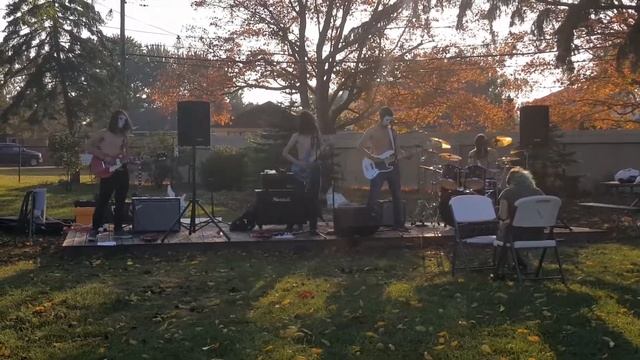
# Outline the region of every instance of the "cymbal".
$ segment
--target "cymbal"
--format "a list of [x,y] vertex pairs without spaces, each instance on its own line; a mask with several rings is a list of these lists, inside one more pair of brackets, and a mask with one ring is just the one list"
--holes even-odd
[[440,153],[439,156],[442,159],[448,161],[459,161],[463,159],[459,156],[454,154],[448,153]]
[[498,161],[503,162],[507,162],[520,160],[521,159],[517,157],[505,156],[500,158],[499,157]]
[[517,154],[524,154],[525,151],[520,149],[514,149],[510,151],[511,156],[512,155]]
[[433,166],[430,166],[420,165],[420,168],[431,171],[438,173],[442,173],[442,170],[439,169]]
[[494,140],[495,145],[499,148],[502,148],[508,146],[512,144],[513,140],[511,137],[505,136],[496,136]]
[[451,147],[450,143],[442,139],[434,137],[431,137],[430,140],[436,142],[440,143],[442,149],[450,149]]

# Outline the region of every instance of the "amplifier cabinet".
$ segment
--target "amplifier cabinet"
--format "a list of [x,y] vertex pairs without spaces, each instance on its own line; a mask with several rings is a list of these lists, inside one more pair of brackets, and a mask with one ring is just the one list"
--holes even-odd
[[[377,202],[378,208],[378,213],[380,217],[380,226],[394,226],[393,204],[392,200],[380,200]],[[403,199],[401,202],[401,217],[403,225],[406,221],[406,203]]]
[[302,194],[293,190],[265,190],[255,189],[256,199],[256,224],[260,226],[265,225],[289,225],[302,224],[307,222]]
[[342,206],[334,208],[333,214],[334,230],[336,235],[349,237],[356,236],[369,236],[375,233],[379,227],[379,221],[372,214],[370,209],[364,205],[350,205],[348,206]]
[[179,217],[181,210],[179,197],[132,197],[133,217],[133,224],[132,228],[133,232],[163,232],[169,230],[169,226],[172,226],[170,230],[176,232],[180,231],[180,222],[173,223]]
[[261,184],[263,190],[294,189],[294,178],[293,173],[289,172],[277,172],[273,170],[266,170],[260,173]]

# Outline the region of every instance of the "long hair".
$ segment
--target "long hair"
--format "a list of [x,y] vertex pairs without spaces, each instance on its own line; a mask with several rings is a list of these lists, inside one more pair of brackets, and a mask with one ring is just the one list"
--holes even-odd
[[480,133],[475,138],[474,142],[476,153],[476,159],[483,159],[487,157],[488,155],[488,146],[486,137],[484,134]]
[[[118,109],[111,114],[110,119],[108,126],[108,131],[114,134],[122,134],[132,131],[132,126],[131,121],[127,113],[123,109]],[[118,119],[121,115],[125,116],[126,120],[123,128],[118,128]]]
[[319,142],[320,133],[314,116],[310,111],[304,110],[299,113],[298,118],[298,133],[304,135],[311,137],[311,144],[312,148],[315,148]]
[[527,187],[531,188],[536,187],[535,180],[530,172],[520,167],[514,167],[508,173],[506,181],[508,186],[517,187]]

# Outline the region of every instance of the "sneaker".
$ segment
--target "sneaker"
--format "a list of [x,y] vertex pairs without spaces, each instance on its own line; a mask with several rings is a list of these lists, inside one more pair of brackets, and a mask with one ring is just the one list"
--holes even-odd
[[87,236],[87,241],[92,242],[96,242],[97,240],[98,234],[98,230],[92,230],[94,229],[90,230]]
[[122,239],[131,239],[132,237],[132,235],[130,233],[123,230],[115,230],[113,234],[113,238]]

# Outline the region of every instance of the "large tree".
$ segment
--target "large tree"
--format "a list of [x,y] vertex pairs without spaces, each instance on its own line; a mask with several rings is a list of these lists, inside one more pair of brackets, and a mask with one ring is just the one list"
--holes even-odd
[[[451,131],[470,130],[485,131],[512,130],[515,125],[515,106],[513,101],[509,100],[509,94],[517,92],[521,87],[520,83],[502,74],[505,59],[492,57],[482,58],[464,52],[460,49],[456,51],[435,49],[428,52],[422,52],[396,63],[387,74],[387,81],[379,85],[359,102],[381,103],[385,102],[397,110],[397,120],[398,126],[405,129],[428,128],[436,128],[442,131]],[[370,126],[374,118],[369,121],[358,124],[359,128]],[[363,104],[364,109],[371,105]],[[446,55],[445,51],[454,55]]]
[[[333,133],[342,125],[356,122],[369,116],[370,109],[356,113],[352,106],[362,95],[376,86],[378,80],[384,78],[385,66],[423,44],[424,29],[429,26],[428,19],[421,19],[422,12],[419,1],[403,0],[223,0],[198,0],[193,3],[198,7],[209,7],[214,9],[212,22],[215,26],[206,42],[235,49],[242,43],[244,49],[233,57],[240,65],[252,68],[236,83],[237,89],[256,88],[296,92],[302,108],[315,110],[323,133]],[[348,121],[340,120],[340,116],[348,117]]]
[[9,103],[0,113],[0,119],[5,122],[14,117],[24,118],[29,123],[36,124],[46,120],[61,118],[65,120],[68,131],[73,135],[77,132],[80,122],[91,118],[102,109],[112,106],[113,94],[103,93],[101,97],[95,95],[109,88],[113,81],[116,68],[102,32],[99,27],[104,21],[90,2],[81,0],[15,0],[8,3],[5,17],[8,21],[0,48],[0,65],[3,71],[0,88],[10,95]]
[[[629,66],[637,71],[640,67],[640,13],[640,1],[636,0],[494,0],[488,1],[456,0],[459,7],[457,27],[463,29],[469,13],[474,13],[473,22],[482,17],[491,24],[504,12],[510,12],[512,25],[525,23],[531,19],[531,31],[541,40],[552,34],[557,52],[556,63],[568,71],[574,70],[574,58],[579,51],[584,49],[583,38],[600,39],[598,46],[612,46],[616,48],[616,56],[619,67]],[[617,35],[610,36],[612,32]]]

